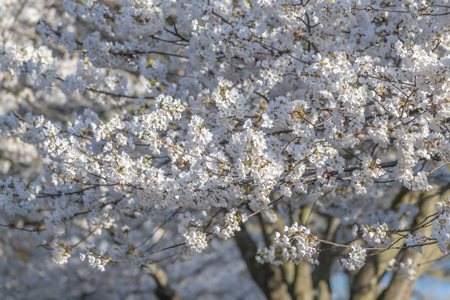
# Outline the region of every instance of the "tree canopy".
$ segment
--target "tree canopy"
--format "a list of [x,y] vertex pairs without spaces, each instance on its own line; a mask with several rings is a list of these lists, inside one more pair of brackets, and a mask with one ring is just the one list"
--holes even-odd
[[[413,282],[450,252],[450,5],[447,0],[402,0],[248,0],[244,1],[224,0],[5,0],[0,6],[0,294],[6,299],[244,299],[399,299],[408,299],[412,294]],[[340,297],[330,283],[334,276],[347,276],[346,295]]]

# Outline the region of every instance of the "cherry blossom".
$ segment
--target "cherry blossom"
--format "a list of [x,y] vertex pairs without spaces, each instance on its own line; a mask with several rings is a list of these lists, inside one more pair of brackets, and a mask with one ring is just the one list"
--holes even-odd
[[[332,295],[331,276],[348,270],[354,298],[390,297],[394,285],[388,285],[380,295],[361,295],[367,276],[366,258],[387,252],[395,257],[389,268],[401,277],[416,280],[417,265],[426,268],[421,254],[428,248],[442,256],[450,252],[450,208],[447,192],[450,179],[450,64],[449,1],[386,1],[214,0],[141,0],[31,1],[5,0],[0,11],[0,231],[0,277],[5,279],[0,292],[10,299],[62,298],[105,297],[113,299],[161,297],[196,299],[298,298],[297,281],[311,282],[311,294]],[[387,267],[377,260],[376,265],[382,275]],[[411,251],[420,258],[402,260]],[[301,270],[307,263],[310,273]]]

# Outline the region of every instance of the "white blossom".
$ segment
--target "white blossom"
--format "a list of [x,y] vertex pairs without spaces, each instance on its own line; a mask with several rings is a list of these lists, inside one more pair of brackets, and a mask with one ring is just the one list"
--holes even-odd
[[408,235],[405,239],[405,245],[409,247],[413,247],[413,249],[422,254],[423,252],[423,250],[421,246],[419,245],[426,243],[428,239],[427,237],[423,236],[422,235],[420,232],[418,232],[414,234],[408,234]]
[[406,262],[402,262],[398,263],[395,259],[391,259],[389,263],[388,271],[395,273],[396,273],[398,278],[401,278],[409,280],[414,280],[416,275],[416,271],[415,269],[416,265],[411,258],[407,258]]
[[438,202],[436,205],[436,209],[439,214],[437,218],[433,220],[432,225],[434,229],[431,233],[431,238],[435,239],[440,250],[444,255],[449,253],[450,237],[450,197],[446,197],[445,201]]
[[91,243],[86,246],[86,252],[84,253],[80,253],[80,260],[83,261],[87,258],[88,258],[88,263],[92,268],[97,269],[102,272],[106,271],[105,267],[108,262],[110,262],[111,259],[107,251],[102,250],[99,252],[96,247],[95,244]]
[[278,232],[275,233],[275,241],[282,249],[282,255],[284,259],[288,261],[292,260],[296,265],[301,261],[305,260],[313,264],[318,264],[319,262],[317,259],[317,246],[319,242],[317,238],[311,234],[309,229],[301,225],[294,223],[291,227],[285,226],[283,231],[283,235]]
[[[367,248],[386,248],[405,237],[405,246],[421,253],[423,248],[438,246],[444,255],[450,252],[450,208],[448,198],[436,204],[437,213],[422,221],[421,204],[415,193],[403,195],[404,190],[441,192],[450,180],[448,168],[450,157],[450,113],[448,1],[335,1],[259,0],[255,1],[149,0],[100,1],[96,0],[30,1],[2,0],[0,12],[0,228],[1,232],[0,263],[4,293],[21,299],[48,298],[81,298],[92,293],[92,283],[98,288],[96,295],[110,294],[121,300],[131,293],[140,299],[147,290],[134,288],[134,282],[147,287],[149,276],[166,269],[169,287],[198,299],[208,284],[208,295],[233,299],[246,293],[248,275],[237,249],[231,238],[245,221],[249,236],[255,245],[274,237],[284,259],[318,264],[321,243],[344,243],[340,239],[352,224],[352,237],[361,237],[369,246],[351,245],[351,251],[338,262],[354,272],[363,265]],[[255,256],[258,262],[280,265],[274,245],[268,245]],[[101,272],[114,260],[114,266],[100,276],[80,269],[87,265],[67,259],[86,245],[80,259]],[[409,278],[415,267],[408,260],[396,270]],[[333,228],[336,221],[341,224],[329,242],[325,240],[324,228]],[[272,228],[303,220],[308,214],[307,223],[287,225],[283,233],[274,233]],[[434,229],[428,237],[419,232],[430,221]],[[210,258],[218,268],[197,268]]]
[[207,247],[206,234],[200,230],[202,225],[202,221],[194,219],[188,211],[187,213],[178,215],[179,222],[178,229],[179,233],[184,236],[186,242],[191,248],[200,253]]
[[270,247],[258,248],[255,258],[256,261],[261,264],[270,263],[276,265],[281,265],[282,261],[281,260],[277,260],[275,254],[275,245],[271,245]]
[[54,248],[53,249],[53,255],[52,260],[56,263],[61,265],[63,264],[67,264],[68,260],[71,256],[67,251],[63,244],[55,244]]
[[237,209],[233,208],[233,209],[225,215],[225,225],[222,227],[216,226],[214,227],[214,231],[220,238],[227,239],[233,236],[235,231],[240,231],[241,229],[239,223],[240,221],[244,222],[247,218],[246,214],[242,215],[238,213]]
[[360,230],[363,232],[362,237],[370,246],[375,247],[382,247],[389,246],[394,240],[390,233],[389,229],[386,223],[380,224],[378,223],[371,226],[365,225],[360,225]]
[[338,259],[338,264],[345,267],[346,269],[350,271],[354,271],[355,269],[359,269],[364,266],[366,257],[366,250],[364,249],[359,245],[355,244],[354,243],[351,247],[350,251],[347,255],[342,258]]

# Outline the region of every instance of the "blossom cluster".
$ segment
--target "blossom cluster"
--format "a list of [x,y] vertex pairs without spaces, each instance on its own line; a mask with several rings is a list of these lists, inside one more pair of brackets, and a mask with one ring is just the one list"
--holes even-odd
[[366,256],[367,256],[365,248],[364,250],[360,245],[354,244],[350,247],[350,251],[347,255],[343,257],[338,260],[338,264],[341,266],[344,266],[347,270],[352,271],[362,268],[363,265],[364,267]]
[[362,164],[363,168],[361,171],[357,171],[353,172],[352,177],[352,184],[357,192],[365,193],[368,191],[364,187],[364,182],[369,182],[373,178],[378,178],[384,175],[387,172],[379,165],[381,162],[380,158],[376,160],[375,163],[372,163],[370,157],[362,157]]
[[178,227],[178,231],[185,239],[187,244],[193,249],[198,252],[202,252],[207,246],[206,235],[202,230],[201,232],[202,226],[202,221],[194,219],[188,211],[184,214],[180,214],[178,217],[179,222]]
[[67,245],[62,244],[58,243],[59,244],[55,244],[53,250],[53,256],[52,258],[53,262],[54,262],[61,265],[66,264],[67,264],[68,260],[71,256],[71,255],[67,250]]
[[387,270],[398,275],[396,276],[399,278],[410,280],[414,280],[416,275],[416,265],[411,258],[407,258],[406,262],[402,262],[398,263],[395,259],[390,260],[388,269]]
[[87,258],[88,258],[88,262],[91,267],[103,272],[105,271],[105,267],[107,263],[111,261],[111,259],[109,256],[107,251],[102,250],[99,252],[96,247],[95,244],[91,243],[86,246],[86,253],[80,253],[80,257],[81,261],[83,261]]
[[233,236],[235,231],[240,231],[241,229],[239,223],[243,221],[243,223],[247,221],[247,216],[246,214],[242,214],[242,215],[238,213],[237,209],[233,208],[225,216],[225,225],[222,227],[216,226],[214,227],[214,231],[219,237],[223,239],[227,239]]
[[422,245],[428,241],[428,237],[424,236],[419,232],[411,234],[409,234],[405,239],[405,245],[409,247],[413,247],[413,249],[420,253],[423,253]]
[[365,225],[360,225],[360,229],[362,232],[362,237],[370,246],[375,247],[384,247],[388,246],[392,243],[394,239],[391,235],[390,231],[386,223],[380,224],[378,223],[371,226]]
[[284,259],[288,261],[292,261],[296,264],[304,260],[309,262],[313,264],[318,264],[317,256],[318,248],[319,241],[317,237],[310,233],[309,229],[301,225],[294,223],[291,227],[285,226],[283,231],[283,235],[278,232],[275,233],[275,241],[282,249],[282,255]]
[[433,220],[432,225],[434,229],[431,233],[431,238],[435,239],[440,250],[444,255],[450,252],[449,247],[450,249],[450,197],[446,197],[445,201],[438,202],[436,205],[436,209],[438,213],[438,217]]
[[258,248],[255,258],[256,261],[261,264],[270,263],[276,265],[281,265],[283,261],[276,259],[275,252],[275,245],[271,245],[270,247]]
[[[58,278],[61,273],[36,254],[24,262],[22,249],[31,249],[47,240],[53,253],[44,257],[68,268],[75,249],[89,244],[87,255],[90,265],[103,271],[110,255],[95,250],[92,241],[119,249],[122,255],[151,253],[152,247],[170,248],[174,255],[188,259],[188,255],[171,247],[182,239],[196,252],[203,252],[211,241],[223,243],[243,227],[247,215],[262,214],[259,222],[249,219],[250,226],[264,232],[269,223],[290,224],[311,208],[309,228],[320,237],[323,217],[345,224],[368,224],[355,229],[371,247],[386,248],[393,242],[394,227],[408,230],[418,214],[420,202],[397,203],[400,188],[423,192],[449,183],[450,133],[448,123],[450,112],[448,1],[338,1],[256,0],[252,1],[154,0],[62,0],[21,1],[5,0],[0,13],[0,229],[18,234],[0,246],[0,252],[12,266],[0,262],[0,273],[25,274],[18,279],[8,280],[7,289],[18,293],[29,279],[42,277],[37,270],[48,270],[49,278]],[[305,260],[317,265],[318,238],[307,228],[296,223],[275,236],[284,258],[296,262]],[[420,252],[423,246],[436,242],[443,254],[450,252],[450,212],[448,200],[438,204],[430,238],[412,228],[404,243]],[[354,244],[350,253],[339,260],[348,270],[362,268],[366,250]],[[259,262],[277,262],[272,246],[268,245],[256,255]],[[91,292],[84,287],[72,298]],[[263,244],[254,233],[254,244]],[[121,282],[119,274],[111,285]],[[79,285],[68,281],[63,287]],[[162,256],[161,265],[170,265]],[[120,265],[118,274],[127,268]]]

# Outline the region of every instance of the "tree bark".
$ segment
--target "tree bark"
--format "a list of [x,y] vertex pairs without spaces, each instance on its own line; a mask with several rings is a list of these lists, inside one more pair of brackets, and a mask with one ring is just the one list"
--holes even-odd
[[[333,254],[327,249],[332,247],[330,245],[322,244],[320,248],[324,251],[319,254],[319,265],[315,269],[312,276],[313,278],[314,288],[318,288],[318,300],[331,300],[331,285],[330,287],[331,268],[335,258]],[[330,241],[335,240],[335,234],[340,224],[339,219],[328,217],[328,227],[324,239]]]

